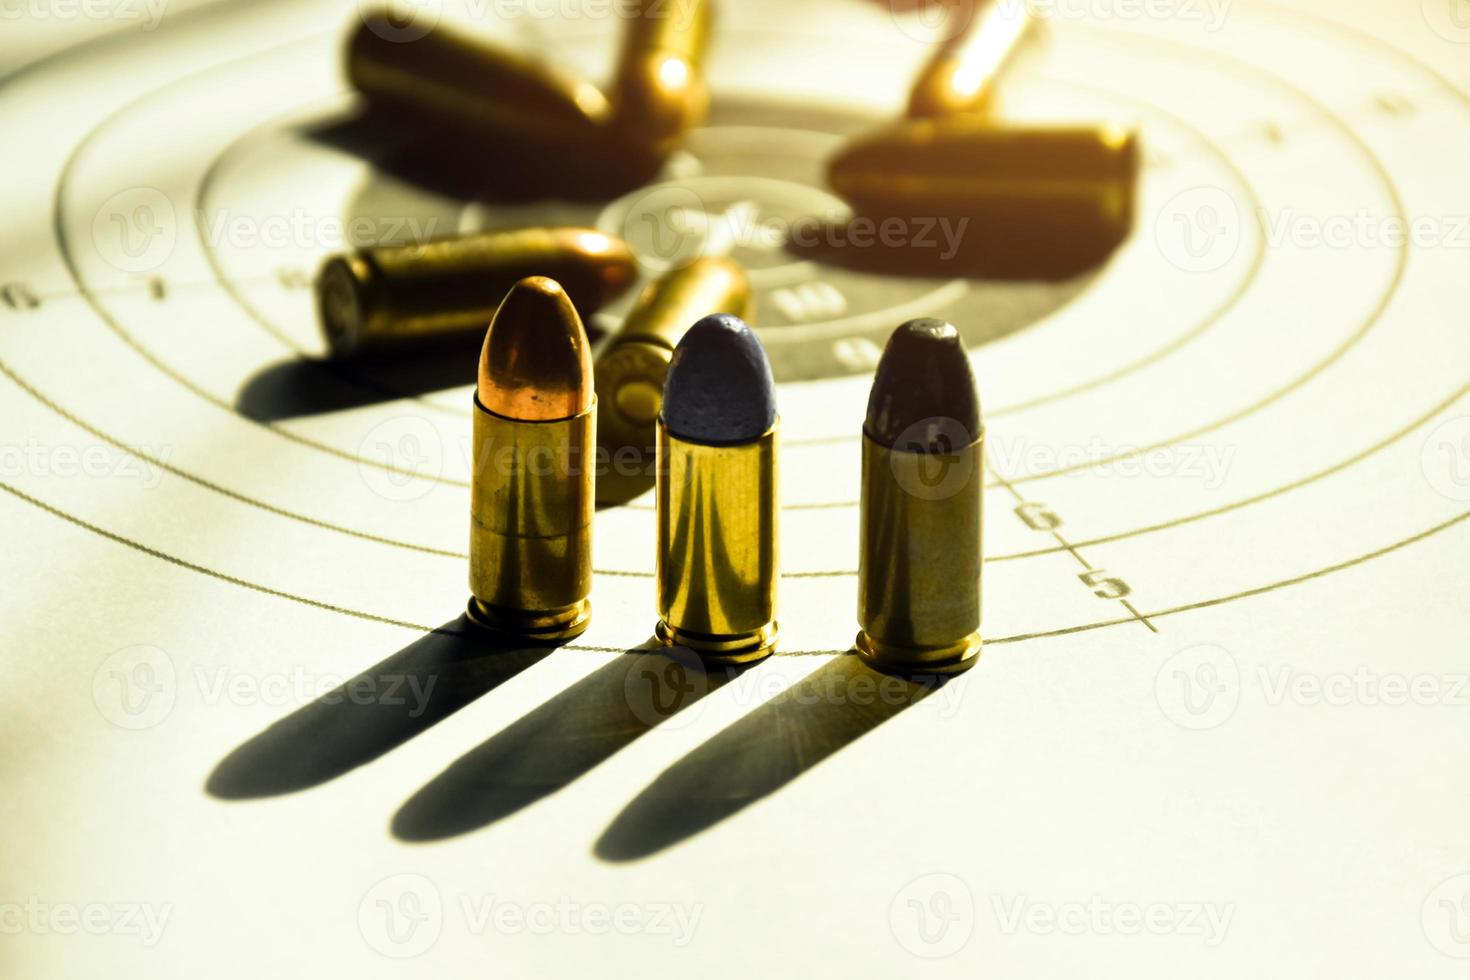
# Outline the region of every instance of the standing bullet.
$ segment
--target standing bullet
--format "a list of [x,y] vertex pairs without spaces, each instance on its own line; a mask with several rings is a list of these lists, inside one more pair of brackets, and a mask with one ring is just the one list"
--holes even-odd
[[933,318],[905,322],[891,337],[879,363],[870,394],[863,439],[860,520],[859,595],[857,652],[873,667],[895,673],[928,674],[961,672],[972,665],[980,654],[983,470],[983,434],[978,395],[966,352],[954,326]]
[[319,317],[332,354],[339,357],[390,346],[408,346],[448,335],[483,329],[511,286],[530,275],[546,275],[561,283],[578,311],[592,312],[623,293],[637,277],[636,261],[624,242],[598,232],[579,228],[532,228],[440,239],[417,244],[362,249],[328,259],[317,279]]
[[643,291],[621,328],[600,352],[595,364],[596,388],[602,408],[598,432],[599,449],[610,464],[598,478],[598,501],[611,504],[626,501],[651,486],[651,464],[655,458],[656,422],[662,408],[663,388],[675,347],[693,321],[706,314],[726,313],[743,318],[749,316],[751,301],[749,282],[741,267],[725,257],[705,257],[671,271]]
[[556,642],[575,637],[587,629],[590,613],[593,468],[591,464],[596,406],[589,349],[583,325],[567,294],[553,279],[532,276],[514,285],[497,310],[482,349],[474,407],[469,618],[483,627],[528,641]]
[[588,147],[602,136],[611,111],[607,100],[596,86],[564,68],[438,27],[415,39],[403,39],[386,12],[366,13],[348,45],[346,69],[351,84],[374,104],[413,119],[421,119],[489,143],[517,145]]
[[964,21],[953,37],[939,48],[934,56],[921,72],[909,94],[908,116],[916,118],[941,117],[964,113],[987,114],[993,107],[998,83],[1018,52],[1034,23],[1026,0],[967,0],[953,8],[952,16]]
[[668,372],[658,430],[657,551],[658,638],[666,645],[687,647],[712,664],[738,664],[764,658],[774,649],[778,628],[775,617],[778,572],[776,451],[778,422],[773,377],[764,351],[751,329],[739,317],[713,314],[693,325],[676,347]]
[[709,97],[701,72],[713,21],[713,0],[637,0],[638,11],[627,27],[613,88],[614,126],[626,140],[662,155],[669,151],[686,130],[702,122],[708,109]]

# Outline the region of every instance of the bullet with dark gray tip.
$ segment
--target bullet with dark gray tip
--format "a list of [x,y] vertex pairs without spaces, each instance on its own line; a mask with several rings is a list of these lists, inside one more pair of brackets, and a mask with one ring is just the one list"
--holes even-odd
[[954,326],[938,319],[917,319],[903,324],[891,336],[872,385],[863,437],[860,524],[858,653],[875,668],[898,674],[936,674],[960,672],[974,664],[980,651],[984,431],[976,386],[965,349]]
[[774,383],[765,352],[751,329],[734,315],[712,315],[695,323],[676,346],[666,378],[658,427],[657,512],[657,552],[658,638],[667,645],[687,647],[710,663],[745,664],[769,655],[777,642],[776,591],[778,577],[777,500],[777,418]]
[[600,503],[623,503],[653,487],[657,419],[662,408],[662,393],[673,351],[692,322],[702,315],[722,313],[746,317],[751,306],[750,286],[744,270],[728,258],[707,256],[670,271],[643,291],[615,335],[611,337],[595,361],[596,390],[602,407],[597,435],[600,450],[605,453],[611,466],[597,477],[597,498]]

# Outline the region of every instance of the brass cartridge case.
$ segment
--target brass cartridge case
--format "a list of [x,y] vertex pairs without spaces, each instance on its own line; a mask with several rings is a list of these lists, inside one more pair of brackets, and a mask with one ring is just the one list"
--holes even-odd
[[980,655],[984,430],[973,443],[944,454],[887,447],[865,434],[863,438],[858,618],[861,628],[856,645],[859,655],[877,669],[900,674],[948,674],[968,669]]
[[437,26],[419,38],[401,40],[386,13],[367,13],[347,44],[346,71],[351,84],[376,106],[415,118],[422,118],[484,141],[543,146],[589,146],[597,139],[610,116],[609,102],[595,85],[571,71],[546,61]]
[[1035,21],[1025,0],[965,0],[954,8],[953,16],[966,18],[968,22],[950,40],[939,47],[934,56],[921,71],[911,90],[907,113],[912,118],[944,117],[965,113],[984,115],[993,110],[998,86],[1026,40],[1034,30]]
[[658,424],[658,542],[656,576],[659,621],[655,633],[664,644],[688,647],[709,663],[744,664],[767,656],[777,643],[776,596],[778,578],[777,489],[776,460],[779,422],[754,442],[738,445],[705,445],[673,437],[661,419]]
[[319,318],[332,356],[345,356],[387,348],[419,345],[448,336],[482,331],[511,286],[525,277],[542,274],[560,282],[579,311],[592,312],[623,293],[637,277],[636,262],[624,242],[590,229],[565,227],[521,229],[445,238],[414,244],[366,248],[328,259],[316,280]]
[[656,421],[661,410],[663,386],[676,345],[693,322],[708,314],[727,313],[747,319],[752,305],[749,281],[740,266],[725,257],[704,257],[670,272],[644,290],[619,331],[601,349],[594,366],[596,391],[602,407],[597,441],[608,466],[598,477],[597,500],[606,503],[622,503],[652,486],[652,464],[656,456]]
[[708,110],[709,94],[701,72],[713,24],[713,0],[688,0],[679,4],[668,0],[640,0],[638,16],[629,20],[613,85],[613,122],[621,137],[636,145],[643,146],[659,154],[667,154],[686,130],[702,122]]
[[472,594],[467,615],[480,626],[525,639],[555,642],[581,635],[589,624],[592,577],[591,538],[593,503],[591,464],[597,405],[574,417],[552,421],[523,421],[506,418],[487,410],[476,397],[473,426],[474,466],[472,485],[469,586]]
[[830,186],[862,214],[903,216],[972,215],[983,228],[1052,229],[1079,235],[1119,238],[1131,227],[1140,154],[1135,133],[1113,125],[1036,128],[997,127],[974,117],[904,121],[853,141],[828,164]]

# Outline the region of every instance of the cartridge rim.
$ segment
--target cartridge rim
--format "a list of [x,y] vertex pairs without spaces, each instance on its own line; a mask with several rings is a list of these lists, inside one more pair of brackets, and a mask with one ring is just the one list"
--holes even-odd
[[317,302],[319,317],[328,346],[333,353],[340,355],[354,352],[374,326],[373,313],[377,306],[379,279],[370,261],[362,253],[355,252],[333,257],[325,263],[318,274],[317,287]]
[[591,598],[585,598],[570,606],[550,611],[537,611],[513,609],[487,604],[472,596],[467,605],[467,617],[472,624],[487,632],[523,643],[538,644],[555,644],[578,637],[589,628],[591,617]]
[[682,630],[661,619],[655,629],[657,639],[666,647],[683,647],[692,651],[705,662],[720,665],[733,665],[750,663],[764,659],[774,652],[779,637],[779,622],[772,621],[755,630],[744,633],[724,635],[714,635]]
[[978,661],[983,645],[981,633],[977,631],[952,644],[936,647],[911,647],[883,642],[865,631],[859,631],[855,645],[858,656],[870,666],[883,672],[897,675],[956,674],[967,670]]

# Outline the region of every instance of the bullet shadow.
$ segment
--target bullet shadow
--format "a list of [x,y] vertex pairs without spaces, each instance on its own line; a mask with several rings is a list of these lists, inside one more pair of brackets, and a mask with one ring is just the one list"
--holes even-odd
[[781,788],[823,760],[931,693],[943,683],[943,678],[901,679],[875,673],[852,654],[838,657],[732,725],[670,767],[623,809],[595,844],[595,855],[609,862],[625,862],[647,857],[714,826]]
[[[1126,230],[1066,221],[1042,221],[1022,213],[995,212],[975,215],[958,214],[932,218],[856,214],[846,222],[826,222],[815,227],[792,228],[784,248],[793,257],[848,271],[867,274],[940,279],[961,278],[1060,281],[1078,277],[1101,266],[1127,237]],[[885,245],[879,232],[885,222],[900,222],[902,227]],[[948,241],[941,229],[958,239]],[[905,244],[892,244],[899,237]]]
[[614,151],[603,142],[593,146],[536,146],[486,135],[456,131],[415,116],[378,107],[363,106],[350,113],[303,131],[308,139],[370,161],[377,170],[424,189],[454,197],[504,203],[530,203],[545,200],[605,202],[644,185],[660,171],[664,159],[627,150]]
[[705,668],[688,652],[669,652],[649,646],[628,651],[537,708],[461,758],[407,800],[392,819],[391,832],[401,840],[415,842],[439,840],[471,832],[509,816],[571,783],[656,726],[666,723],[739,674],[738,669]]
[[270,365],[253,374],[237,394],[236,407],[241,414],[259,421],[273,421],[321,414],[422,395],[471,384],[475,381],[483,333],[471,335],[437,338],[417,349],[355,357],[348,361],[289,360]]
[[240,800],[275,796],[312,788],[369,763],[441,721],[547,656],[553,648],[544,646],[524,647],[493,639],[461,617],[415,640],[402,650],[279,721],[235,749],[217,765],[206,781],[206,792],[219,799]]

